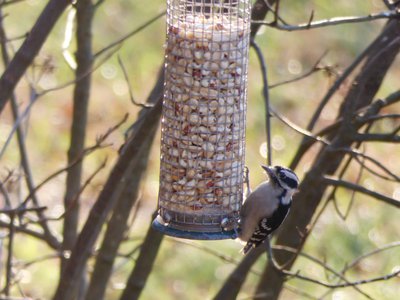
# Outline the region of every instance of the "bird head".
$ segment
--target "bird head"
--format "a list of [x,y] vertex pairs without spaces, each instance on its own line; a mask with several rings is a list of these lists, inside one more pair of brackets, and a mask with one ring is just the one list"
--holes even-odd
[[274,166],[274,167],[262,165],[262,167],[267,173],[269,177],[272,181],[273,182],[285,190],[286,190],[291,194],[295,193],[297,191],[299,184],[299,180],[297,176],[293,171],[288,168],[280,166]]

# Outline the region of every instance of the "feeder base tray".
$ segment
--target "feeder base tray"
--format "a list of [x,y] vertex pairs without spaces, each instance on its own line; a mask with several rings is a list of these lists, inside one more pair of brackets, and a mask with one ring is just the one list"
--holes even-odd
[[201,232],[187,231],[179,229],[174,228],[171,226],[162,222],[162,218],[159,216],[154,219],[152,224],[152,228],[167,235],[179,238],[189,239],[196,240],[214,240],[233,239],[237,238],[237,233],[233,230],[229,231],[211,232]]

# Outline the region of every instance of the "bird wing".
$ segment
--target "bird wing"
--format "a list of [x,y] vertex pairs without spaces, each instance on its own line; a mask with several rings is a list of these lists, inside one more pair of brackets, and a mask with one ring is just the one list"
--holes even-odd
[[240,212],[241,226],[241,231],[238,237],[243,241],[248,241],[252,235],[262,218],[270,217],[277,208],[278,204],[278,198],[273,192],[268,182],[264,182],[257,187],[249,196],[245,201],[242,207]]
[[257,187],[246,199],[243,204],[241,211],[241,216],[245,217],[251,214],[254,218],[254,210],[258,210],[256,215],[260,215],[261,217],[270,216],[276,209],[279,203],[278,198],[271,190],[271,186],[270,186],[269,182],[264,182]]
[[255,248],[261,244],[268,236],[274,230],[271,226],[270,222],[268,218],[263,218],[259,223],[250,239],[249,239],[247,243],[242,250],[242,254],[246,254],[253,248]]
[[256,228],[253,234],[250,238],[245,246],[242,250],[243,254],[245,254],[253,248],[258,246],[267,239],[269,235],[281,225],[285,219],[288,213],[290,208],[290,204],[288,205],[280,205],[276,211],[269,217],[261,219]]

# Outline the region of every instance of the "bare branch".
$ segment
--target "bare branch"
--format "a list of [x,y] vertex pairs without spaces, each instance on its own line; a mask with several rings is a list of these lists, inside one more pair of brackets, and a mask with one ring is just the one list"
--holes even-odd
[[3,198],[5,202],[5,206],[7,207],[11,207],[11,201],[9,197],[8,193],[2,181],[0,181],[0,191],[3,196]]
[[368,142],[379,142],[396,143],[400,143],[400,135],[392,134],[394,133],[386,134],[374,134],[370,133],[368,134],[357,134],[354,138],[355,141]]
[[311,139],[311,140],[319,142],[326,145],[330,145],[329,141],[325,140],[319,133],[316,135],[313,134],[307,130],[294,123],[290,120],[276,111],[277,110],[270,108],[273,113],[275,117],[276,117],[290,128],[304,136]]
[[[14,120],[14,127],[9,136],[0,154],[0,159],[3,154],[14,132],[14,128],[17,133],[17,141],[20,157],[20,162],[25,175],[24,177],[28,190],[32,196],[32,201],[35,206],[38,207],[40,206],[39,200],[34,190],[35,182],[34,184],[33,176],[26,146],[25,141],[25,135],[23,129],[21,125],[21,120],[17,103],[17,101],[14,91],[11,95],[11,107],[12,113]],[[10,61],[8,52],[6,44],[7,37],[4,25],[1,18],[0,25],[0,41],[1,45],[2,57],[4,65],[8,65]],[[39,224],[43,229],[45,235],[47,236],[48,240],[53,240],[54,244],[57,240],[57,239],[45,220]],[[42,210],[37,210],[38,217],[42,219],[46,218],[43,214]],[[3,13],[0,6],[0,18]],[[31,101],[32,104],[35,101]],[[19,216],[23,216],[20,213]]]
[[[314,296],[304,291],[300,290],[299,289],[289,285],[290,284],[285,284],[283,288],[295,294],[296,295],[302,296],[304,299],[319,300],[321,299],[319,298]],[[254,299],[256,299],[257,295],[255,295]]]
[[[356,114],[361,116],[355,118],[356,124],[360,127],[363,125],[368,123],[370,118],[376,116],[382,108],[392,105],[400,100],[400,90],[398,90],[383,99],[379,99],[373,102],[369,105],[358,110]],[[334,133],[341,126],[343,119],[339,117],[334,123],[324,128],[315,134],[313,135],[309,133],[305,135],[297,152],[290,165],[291,169],[295,169],[301,158],[308,149],[313,145],[315,141],[319,141],[315,137],[324,136]],[[307,128],[309,130],[314,127],[324,107],[338,88],[344,78],[344,73],[332,87],[322,101],[318,109],[314,114],[310,123]],[[347,69],[345,73],[349,73],[345,76],[348,76],[356,65],[354,62],[351,68]],[[357,61],[361,58],[361,54],[356,60]],[[370,45],[367,49],[371,48],[371,45]],[[307,131],[303,132],[307,133]]]
[[[251,20],[256,20],[260,21],[264,19],[266,17],[267,13],[271,11],[273,12],[274,11],[272,7],[270,6],[272,5],[277,1],[275,0],[256,0],[254,4],[253,5],[251,13]],[[251,38],[255,37],[261,25],[260,24],[252,23],[251,26]]]
[[[361,255],[355,259],[351,262],[345,265],[341,272],[343,275],[350,269],[357,265],[363,260],[369,257],[380,253],[393,248],[398,247],[400,246],[400,242],[394,242],[382,246],[375,249],[371,251]],[[319,299],[323,299],[324,298],[334,290],[328,290],[327,292],[322,295]],[[339,281],[340,283],[340,278]]]
[[12,272],[14,241],[15,230],[14,225],[14,220],[16,215],[14,213],[10,214],[10,221],[8,229],[8,244],[7,251],[6,272],[6,277],[5,286],[3,290],[6,297],[10,296],[11,283],[12,279]]
[[280,24],[274,21],[271,23],[263,21],[251,21],[254,23],[268,26],[277,29],[286,31],[290,31],[307,30],[324,27],[355,23],[368,22],[383,19],[391,19],[400,17],[400,13],[395,10],[391,10],[365,16],[358,16],[338,17],[316,21],[312,21],[313,15],[311,15],[310,20],[306,23],[296,25]]
[[390,0],[382,0],[385,5],[388,9],[392,9],[394,5],[392,4]]
[[[360,128],[354,128],[354,114],[361,108],[370,105],[382,84],[385,75],[394,61],[398,53],[399,45],[391,46],[393,41],[397,40],[399,35],[399,22],[395,20],[390,20],[380,34],[374,41],[367,58],[355,77],[349,91],[344,98],[340,112],[346,120],[335,133],[329,136],[332,148],[350,147],[353,142],[348,131],[350,127],[355,131]],[[278,244],[282,244],[301,249],[304,245],[304,241],[309,235],[308,226],[319,206],[329,184],[322,179],[327,174],[334,174],[341,164],[344,156],[331,151],[327,151],[327,147],[321,147],[316,155],[311,168],[305,175],[300,185],[300,192],[295,197],[292,207],[292,213],[288,215],[284,225],[280,229],[276,236]],[[276,272],[273,265],[269,262],[257,287],[257,293],[270,291],[271,299],[278,298],[285,278]],[[286,263],[293,255],[279,254],[276,258],[279,263]],[[294,260],[287,267],[292,267]]]
[[9,216],[14,215],[22,214],[28,212],[34,212],[43,211],[47,209],[47,207],[45,206],[40,206],[42,207],[26,208],[6,209],[2,209],[0,210],[0,214],[5,214]]
[[[355,150],[352,150],[348,152],[344,149],[338,149],[335,151],[343,151],[350,154],[352,156],[367,170],[371,173],[383,179],[391,181],[399,181],[400,183],[400,177],[395,174],[382,164],[381,162],[374,158],[370,156]],[[381,170],[389,176],[387,177],[385,176],[376,172],[362,162],[361,162],[360,158],[362,158],[366,160],[371,162]]]
[[265,108],[266,135],[267,151],[267,165],[272,165],[272,157],[271,134],[271,124],[270,120],[271,116],[270,109],[270,101],[268,83],[267,71],[267,67],[262,51],[252,38],[251,43],[252,47],[255,49],[260,66],[262,75],[263,85],[263,93]]
[[313,74],[320,71],[327,69],[329,67],[323,67],[319,66],[322,60],[326,55],[328,52],[329,51],[325,51],[321,56],[321,57],[317,59],[317,60],[311,68],[306,72],[297,77],[287,80],[273,84],[271,84],[269,85],[269,89],[292,83],[303,79],[308,77]]
[[125,147],[118,160],[111,172],[109,177],[91,210],[90,214],[78,238],[57,288],[54,298],[54,300],[66,300],[71,298],[84,269],[103,225],[108,215],[114,206],[116,197],[113,197],[114,193],[119,192],[115,187],[119,185],[117,184],[126,177],[129,164],[132,158],[136,156],[140,149],[140,142],[147,134],[149,125],[158,122],[161,112],[161,101],[156,105],[147,111],[148,116],[143,122],[141,127],[135,132],[136,134]]
[[107,159],[104,159],[102,163],[99,166],[86,180],[81,186],[79,190],[75,196],[71,201],[67,207],[65,207],[65,211],[59,217],[51,219],[54,221],[55,220],[60,220],[65,217],[65,214],[77,203],[79,199],[81,194],[83,193],[86,188],[97,175],[101,170],[105,168],[107,161]]
[[[135,266],[130,274],[128,279],[126,283],[126,286],[119,299],[122,300],[131,300],[138,299],[143,289],[145,284],[154,264],[159,248],[164,236],[162,233],[154,229],[150,226],[148,230],[145,238],[142,244],[141,250]],[[152,220],[159,214],[155,211],[152,216]]]
[[51,92],[52,92],[63,89],[76,83],[94,72],[100,67],[109,59],[119,50],[119,47],[115,47],[115,48],[110,50],[110,52],[106,53],[104,57],[99,61],[94,64],[91,68],[82,73],[79,77],[75,77],[75,79],[71,80],[70,80],[52,88],[40,91],[36,97],[40,97]]
[[400,119],[400,114],[380,114],[382,115],[371,116],[363,119],[363,122],[368,123],[382,120],[387,119]]
[[[28,105],[25,109],[21,114],[16,110],[13,108],[18,108],[16,105],[16,99],[12,94],[11,96],[11,100],[15,99],[14,100],[15,105],[12,105],[12,108],[14,117],[14,121],[13,126],[0,152],[0,159],[2,158],[13,137],[16,132],[20,131],[20,127],[24,119],[26,119],[30,112],[33,105],[37,100],[37,95],[35,91],[31,90],[31,95],[30,100]],[[20,146],[20,150],[22,149]]]
[[[42,241],[46,242],[52,249],[56,250],[60,249],[61,245],[60,241],[56,240],[49,240],[47,236],[41,232],[40,232],[20,226],[14,226],[14,228],[16,232],[20,232],[33,237]],[[10,226],[10,222],[0,219],[0,227],[4,228],[8,228]]]
[[118,56],[118,62],[123,72],[124,78],[128,87],[130,98],[131,102],[135,105],[144,108],[148,108],[153,106],[153,105],[138,103],[134,98],[132,89],[130,83],[128,75],[124,65],[119,55]]
[[38,263],[54,259],[57,259],[64,256],[63,255],[62,253],[55,253],[53,254],[45,255],[41,257],[33,259],[33,260],[22,262],[15,262],[14,265],[22,269],[28,268]]
[[354,260],[350,263],[346,265],[342,272],[344,272],[343,273],[352,268],[358,264],[363,260],[371,256],[396,247],[400,247],[400,241],[396,242],[395,242],[384,245],[377,248],[360,256]]
[[[104,134],[98,137],[96,142],[93,146],[86,148],[76,160],[67,166],[58,170],[50,175],[46,178],[39,184],[35,187],[34,192],[36,192],[37,191],[54,178],[66,171],[81,161],[88,155],[94,151],[98,149],[105,147],[109,145],[104,145],[105,140],[107,139],[109,135],[121,126],[126,120],[128,116],[127,113],[122,120],[117,124],[111,128]],[[32,193],[29,193],[28,195],[20,206],[20,207],[24,207],[28,203],[32,196]]]
[[3,0],[0,2],[0,6],[3,7],[5,7],[11,5],[18,4],[16,3],[27,1],[25,0]]
[[325,176],[323,180],[325,183],[333,186],[337,186],[346,188],[355,191],[359,192],[363,194],[368,195],[372,197],[377,200],[383,201],[383,202],[394,206],[398,208],[400,208],[400,201],[396,200],[392,198],[376,192],[368,189],[364,187],[347,181],[334,179],[335,178]]
[[[66,48],[68,48],[68,34],[70,39],[72,38],[74,20],[76,16],[76,32],[75,36],[77,48],[76,51],[76,61],[75,76],[76,82],[73,91],[73,103],[72,122],[70,130],[70,141],[67,156],[67,164],[70,165],[77,161],[79,161],[67,170],[65,188],[65,193],[63,198],[64,210],[63,227],[62,231],[63,235],[62,251],[65,252],[71,251],[76,241],[79,229],[78,228],[80,213],[80,203],[79,199],[82,189],[81,183],[82,179],[83,162],[79,159],[85,147],[85,142],[87,129],[89,104],[91,92],[92,76],[90,71],[93,67],[94,60],[92,50],[92,44],[93,36],[92,31],[94,14],[94,10],[92,0],[79,0],[74,5],[74,9],[72,9],[68,15],[66,27],[66,40],[64,40]],[[77,299],[81,299],[80,293],[84,294],[86,289],[86,281],[83,276],[77,294]],[[66,265],[67,258],[61,257],[61,264],[60,273],[61,275]],[[64,56],[67,52],[63,51]]]
[[[296,254],[305,258],[309,260],[323,268],[326,271],[336,276],[342,280],[346,283],[350,284],[350,281],[347,280],[344,276],[344,275],[337,271],[336,271],[331,267],[324,261],[322,261],[308,254],[301,252],[298,251],[298,249],[294,249],[290,247],[279,245],[275,245],[271,248],[274,250],[281,250]],[[353,286],[354,289],[369,299],[373,299],[370,296],[361,290],[356,286]],[[271,256],[272,253],[267,254]]]
[[217,300],[236,299],[242,286],[244,283],[249,272],[254,264],[264,252],[264,248],[263,250],[262,247],[257,247],[245,256],[242,260],[235,268],[235,269],[229,276],[223,285],[217,293],[213,299],[213,300]]
[[319,280],[302,275],[300,271],[294,272],[288,271],[278,265],[274,258],[272,253],[272,249],[270,245],[269,240],[266,240],[265,244],[267,248],[268,257],[270,261],[273,265],[276,271],[280,272],[283,275],[287,277],[300,279],[309,282],[313,283],[329,288],[336,288],[353,287],[374,282],[387,280],[391,279],[400,275],[400,269],[385,275],[375,277],[368,279],[361,280],[349,282],[334,284],[327,283]]
[[19,81],[38,53],[47,38],[48,35],[63,12],[70,4],[72,0],[50,0],[44,9],[27,37],[0,78],[0,115],[5,105],[11,96],[16,85]]
[[[355,199],[355,194],[357,193],[353,190],[351,193],[350,201],[344,214],[342,214],[340,210],[338,205],[336,196],[337,186],[333,189],[333,190],[331,194],[332,199],[334,204],[334,206],[338,214],[342,219],[342,220],[346,220],[349,215]],[[360,160],[357,156],[356,158],[358,162],[359,160],[360,164],[360,168],[358,172],[356,180],[356,184],[358,185],[361,179],[363,172],[366,167],[364,163],[365,157],[364,157]],[[350,164],[351,160],[350,158],[346,163],[345,167],[341,172],[340,177],[342,177],[346,171]]]
[[[184,245],[187,245],[203,252],[211,255],[225,262],[230,263],[236,265],[237,265],[241,262],[239,260],[229,256],[221,252],[219,252],[211,248],[205,246],[201,244],[193,242],[194,241],[180,239],[172,238],[168,237],[167,240],[170,241]],[[262,274],[250,268],[249,272],[255,275],[259,276]]]
[[122,37],[100,50],[96,53],[94,55],[95,59],[96,58],[106,52],[115,47],[120,47],[123,42],[124,42],[131,37],[140,32],[159,19],[165,15],[166,11],[162,11],[162,12],[158,14],[137,28],[131,32]]

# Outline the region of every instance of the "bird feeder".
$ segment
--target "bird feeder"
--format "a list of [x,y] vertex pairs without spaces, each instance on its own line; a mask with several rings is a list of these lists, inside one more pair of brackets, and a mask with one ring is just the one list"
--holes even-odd
[[245,134],[247,79],[250,27],[250,0],[167,0],[167,40],[166,44],[164,96],[161,129],[162,133],[161,144],[160,184],[158,205],[159,215],[153,223],[154,227],[166,234],[178,237],[194,239],[223,239],[236,237],[235,228],[243,198]]

